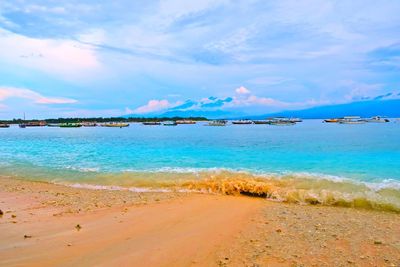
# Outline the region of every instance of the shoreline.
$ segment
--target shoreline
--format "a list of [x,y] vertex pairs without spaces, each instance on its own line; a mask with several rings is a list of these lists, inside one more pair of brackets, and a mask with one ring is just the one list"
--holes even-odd
[[108,191],[127,191],[139,193],[165,193],[169,194],[180,193],[192,193],[226,195],[242,195],[262,198],[273,201],[305,205],[347,207],[360,209],[390,211],[400,213],[400,186],[399,181],[385,180],[380,183],[358,181],[347,178],[320,174],[304,173],[296,173],[280,174],[254,173],[247,171],[238,171],[226,169],[218,169],[200,170],[192,169],[187,171],[177,170],[149,171],[137,171],[107,174],[91,173],[85,176],[80,176],[76,173],[69,173],[68,179],[46,175],[40,178],[40,173],[34,173],[34,176],[23,174],[8,176],[0,176],[21,180],[36,181],[75,188]]
[[[42,182],[36,182],[0,177],[0,208],[4,213],[0,219],[0,266],[19,266],[23,265],[38,266],[66,266],[75,264],[98,265],[106,266],[136,262],[150,266],[251,266],[255,264],[262,266],[291,266],[295,264],[309,266],[348,266],[398,266],[400,262],[400,213],[339,207],[290,204],[243,196],[230,196],[175,192],[139,192],[96,190],[70,187]],[[47,259],[48,252],[53,256]]]

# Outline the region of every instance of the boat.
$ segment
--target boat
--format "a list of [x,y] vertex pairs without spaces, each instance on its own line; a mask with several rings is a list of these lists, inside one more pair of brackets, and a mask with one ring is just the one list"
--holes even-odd
[[109,123],[106,123],[101,125],[101,126],[106,127],[119,127],[117,128],[129,127],[129,123],[113,122]]
[[360,118],[362,117],[356,116],[347,116],[339,120],[339,123],[342,124],[362,124],[366,123],[366,120],[362,119]]
[[31,121],[33,122],[29,122],[24,125],[27,127],[43,127],[47,125],[46,121]]
[[269,121],[267,120],[256,120],[252,122],[255,124],[259,124],[257,125],[264,124],[269,124]]
[[289,122],[290,121],[295,123],[302,122],[302,119],[298,118],[289,118]]
[[56,124],[52,123],[54,124],[47,124],[47,127],[60,127],[60,124]]
[[331,118],[329,119],[325,119],[324,122],[327,123],[337,123],[341,120],[336,118],[335,118]]
[[0,124],[0,128],[8,128],[11,126],[9,124],[1,123]]
[[179,124],[196,124],[196,121],[192,120],[177,120],[176,123]]
[[83,122],[80,124],[84,127],[96,127],[97,125],[97,123],[95,122]]
[[275,118],[269,118],[268,120],[270,125],[281,126],[289,126],[294,125],[297,123],[292,121],[288,118],[282,117],[277,117]]
[[165,121],[167,122],[163,122],[162,125],[165,126],[177,126],[178,124],[174,121]]
[[227,122],[226,120],[215,120],[211,121],[207,124],[205,125],[208,126],[226,126]]
[[19,124],[19,128],[26,128],[25,119],[25,111],[24,114],[23,123],[21,123]]
[[59,127],[64,128],[77,128],[83,126],[79,123],[61,123],[59,126]]
[[245,119],[246,120],[238,120],[232,121],[232,124],[240,125],[244,125],[253,124],[253,121]]
[[144,122],[141,124],[148,126],[156,126],[161,125],[161,122],[155,121],[146,121],[148,122]]
[[364,120],[369,123],[385,123],[390,122],[390,120],[386,118],[379,116],[374,116],[374,117]]

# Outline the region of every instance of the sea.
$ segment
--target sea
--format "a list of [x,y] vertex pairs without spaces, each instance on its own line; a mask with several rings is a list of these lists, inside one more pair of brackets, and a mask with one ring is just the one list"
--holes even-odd
[[292,126],[254,125],[228,125],[224,127],[209,127],[202,121],[194,125],[162,126],[145,126],[136,122],[125,128],[93,127],[70,128],[40,127],[19,128],[16,124],[8,128],[0,128],[0,176],[40,181],[99,190],[128,190],[137,192],[170,191],[196,192],[216,194],[239,194],[263,197],[271,200],[316,205],[344,206],[396,211],[400,212],[400,124],[392,120],[388,123],[370,123],[353,125],[330,123],[324,123],[320,120],[305,120]]

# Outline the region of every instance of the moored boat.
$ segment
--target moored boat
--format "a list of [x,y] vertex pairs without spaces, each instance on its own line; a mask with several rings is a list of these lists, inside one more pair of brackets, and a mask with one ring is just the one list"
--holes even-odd
[[239,125],[246,125],[253,124],[253,121],[245,119],[243,120],[238,120],[232,121],[232,124]]
[[113,122],[109,123],[106,123],[101,125],[101,126],[106,127],[116,127],[118,128],[129,127],[129,123],[124,123]]
[[342,124],[362,124],[366,123],[366,120],[362,119],[360,118],[362,117],[356,116],[347,116],[339,120],[339,123]]
[[21,123],[19,124],[19,128],[26,128],[25,117],[25,113],[24,111],[23,119],[23,123]]
[[156,126],[161,125],[161,122],[155,121],[147,121],[149,122],[144,122],[141,124],[148,126]]
[[97,123],[95,122],[83,122],[80,124],[84,127],[96,127],[97,125]]
[[369,123],[385,123],[390,122],[390,120],[386,118],[379,116],[374,116],[374,117],[364,120]]
[[174,121],[165,121],[167,122],[163,122],[162,125],[165,126],[177,126],[178,124]]
[[79,123],[61,123],[59,126],[59,127],[64,128],[77,128],[83,126]]
[[[46,121],[31,121],[33,122],[29,122],[24,125],[27,127],[43,127],[47,125]],[[24,128],[23,126],[22,128]]]
[[60,127],[60,124],[53,123],[51,124],[47,124],[47,127]]
[[296,123],[292,121],[288,118],[284,117],[277,117],[275,118],[269,118],[268,120],[270,125],[281,126],[288,126],[295,125]]
[[0,128],[8,128],[11,126],[8,124],[4,123],[0,123]]
[[329,119],[325,119],[324,122],[329,123],[337,123],[341,120],[337,118],[331,118]]
[[254,120],[253,123],[258,125],[263,124],[269,124],[269,121],[267,120]]
[[205,125],[208,126],[226,126],[227,122],[226,120],[215,120],[211,121],[207,124]]
[[177,120],[176,123],[179,124],[196,124],[196,121],[192,120]]
[[302,119],[298,118],[289,118],[289,121],[292,122],[296,123],[301,122],[302,122]]

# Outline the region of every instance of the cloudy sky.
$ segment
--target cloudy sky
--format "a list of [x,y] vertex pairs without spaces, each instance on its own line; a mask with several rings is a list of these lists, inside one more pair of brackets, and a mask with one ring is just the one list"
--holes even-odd
[[353,101],[366,97],[400,90],[400,1],[355,0],[351,1],[318,0],[288,1],[247,0],[243,1],[213,0],[183,1],[174,0],[158,1],[139,1],[123,0],[109,1],[75,0],[66,1],[32,0],[0,0],[0,119],[19,117],[26,111],[28,117],[91,116],[115,116],[131,113],[144,114],[184,105],[189,99],[206,105],[212,95],[211,102],[222,108],[244,110],[257,113]]

